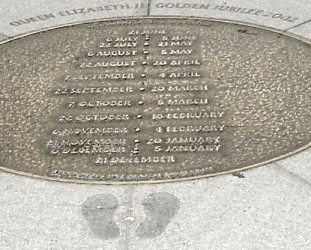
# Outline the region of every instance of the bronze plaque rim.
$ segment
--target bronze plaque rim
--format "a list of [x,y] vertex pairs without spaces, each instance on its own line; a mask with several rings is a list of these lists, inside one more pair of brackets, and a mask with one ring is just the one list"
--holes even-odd
[[[99,181],[80,179],[60,178],[56,178],[24,172],[0,166],[0,170],[6,173],[14,174],[22,176],[45,180],[76,184],[105,185],[126,185],[149,184],[153,184],[170,183],[197,180],[240,172],[248,170],[269,164],[270,164],[305,151],[311,147],[311,141],[309,143],[288,153],[279,156],[262,162],[226,171],[208,174],[202,174],[184,177],[165,178],[157,180],[153,179],[147,180],[133,180],[115,181],[105,180]],[[170,19],[197,20],[216,22],[227,24],[241,25],[247,28],[255,28],[275,33],[304,43],[311,47],[311,43],[310,39],[301,36],[277,29],[256,24],[238,21],[213,18],[192,17],[182,16],[164,16],[157,15],[153,16],[142,16],[120,17],[104,18],[70,23],[37,30],[28,32],[15,36],[0,41],[0,46],[11,42],[20,39],[33,35],[58,29],[79,25],[97,23],[95,22],[116,21],[142,19]],[[193,169],[194,171],[198,169]]]

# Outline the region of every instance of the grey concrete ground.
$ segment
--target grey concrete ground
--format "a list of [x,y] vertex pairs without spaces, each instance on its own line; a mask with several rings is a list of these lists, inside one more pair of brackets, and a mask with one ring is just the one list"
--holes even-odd
[[[142,249],[181,250],[237,250],[278,249],[287,250],[306,250],[311,248],[311,150],[310,149],[274,163],[246,171],[238,175],[225,175],[207,179],[161,184],[119,186],[74,184],[48,181],[0,172],[0,250],[44,250],[77,249],[138,250]],[[261,1],[247,0],[209,1],[205,0],[191,1],[178,0],[162,1],[115,1],[83,0],[66,2],[58,0],[22,1],[0,1],[0,39],[6,38],[41,29],[74,22],[103,18],[152,15],[173,16],[193,16],[245,22],[279,30],[311,39],[310,1],[304,0]],[[103,11],[75,14],[72,10],[101,6],[106,6]],[[197,4],[206,6],[202,9],[197,9]],[[238,8],[248,9],[242,12]]]

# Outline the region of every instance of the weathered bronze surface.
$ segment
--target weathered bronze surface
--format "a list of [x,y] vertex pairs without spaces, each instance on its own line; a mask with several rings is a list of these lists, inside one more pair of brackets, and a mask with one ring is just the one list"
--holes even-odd
[[74,25],[40,32],[7,41],[1,45],[0,134],[0,164],[3,170],[52,179],[70,181],[100,183],[123,183],[168,181],[204,177],[246,169],[278,159],[308,147],[311,140],[311,71],[311,49],[308,43],[278,33],[254,27],[199,19],[171,18],[135,18],[123,20],[112,20]]

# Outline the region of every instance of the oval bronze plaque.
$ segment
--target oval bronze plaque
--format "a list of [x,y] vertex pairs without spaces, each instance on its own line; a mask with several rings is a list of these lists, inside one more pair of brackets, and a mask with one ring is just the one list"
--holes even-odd
[[308,147],[311,140],[311,70],[311,49],[308,43],[274,32],[245,25],[198,19],[172,18],[135,18],[123,20],[109,20],[79,24],[44,31],[13,39],[1,44],[1,82],[0,99],[1,103],[0,122],[1,129],[0,162],[3,170],[51,179],[80,182],[107,183],[157,182],[204,177],[246,169],[284,157]]

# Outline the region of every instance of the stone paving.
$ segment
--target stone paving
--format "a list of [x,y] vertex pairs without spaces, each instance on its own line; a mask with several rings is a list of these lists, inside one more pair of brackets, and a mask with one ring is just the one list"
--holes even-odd
[[[127,185],[91,185],[54,182],[0,172],[0,215],[0,250],[6,250],[102,249],[133,250],[147,249],[176,250],[233,250],[237,249],[262,250],[271,249],[294,250],[311,249],[311,148],[287,158],[237,174],[224,175],[212,178],[161,184]],[[209,1],[205,0],[189,1],[180,0],[160,1],[114,1],[84,0],[65,2],[58,0],[22,1],[13,0],[0,2],[1,23],[0,28],[0,40],[55,26],[96,19],[119,17],[162,16],[177,16],[198,17],[240,22],[280,31],[307,39],[311,39],[311,20],[310,16],[311,2],[306,0],[259,1],[247,0]]]

